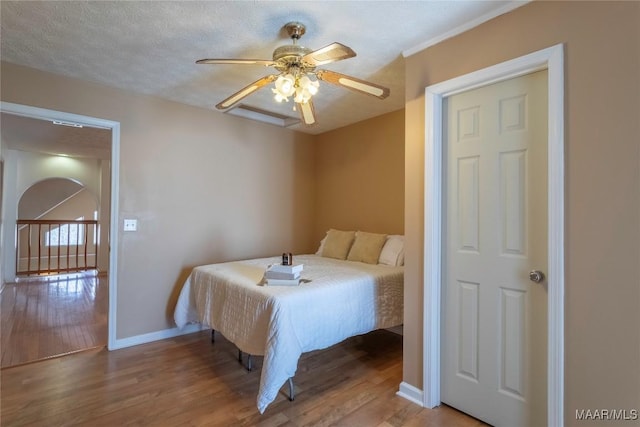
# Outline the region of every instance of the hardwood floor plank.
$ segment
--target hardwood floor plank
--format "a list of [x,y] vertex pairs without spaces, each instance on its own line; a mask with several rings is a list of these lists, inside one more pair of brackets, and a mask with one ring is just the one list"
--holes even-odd
[[0,334],[2,338],[0,364],[3,367],[13,366],[79,350],[106,345],[107,340],[108,278],[89,274],[74,274],[63,276],[54,276],[22,280],[18,283],[5,285],[0,295]]

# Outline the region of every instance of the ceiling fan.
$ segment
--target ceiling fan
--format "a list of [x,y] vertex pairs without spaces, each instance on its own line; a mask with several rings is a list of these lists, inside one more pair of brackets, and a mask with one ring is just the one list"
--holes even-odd
[[384,99],[391,93],[388,88],[347,75],[327,70],[319,69],[315,67],[357,56],[351,48],[336,42],[314,51],[296,43],[306,32],[305,26],[298,22],[289,22],[284,27],[292,40],[292,44],[281,46],[275,49],[271,60],[247,59],[202,59],[195,62],[199,64],[244,64],[270,66],[275,68],[280,73],[265,76],[250,84],[217,104],[216,108],[223,110],[232,107],[241,100],[266,85],[275,82],[273,90],[276,101],[288,101],[290,96],[294,98],[294,110],[297,108],[304,123],[309,126],[316,123],[315,113],[311,97],[317,93],[320,80],[354,91]]

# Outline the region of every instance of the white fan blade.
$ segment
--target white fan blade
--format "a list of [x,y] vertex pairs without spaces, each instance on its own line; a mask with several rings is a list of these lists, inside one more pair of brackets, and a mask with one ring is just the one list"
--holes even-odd
[[277,64],[271,60],[247,59],[202,59],[197,61],[196,60],[196,64],[246,64],[250,65],[254,64],[258,65],[271,66]]
[[276,80],[278,76],[276,75],[268,75],[252,83],[247,86],[224,100],[215,106],[218,109],[226,109],[232,106],[238,102],[245,97],[251,94],[266,85]]
[[329,45],[309,53],[302,58],[302,61],[311,65],[316,66],[354,57],[357,55],[351,48],[340,43],[335,42]]
[[375,96],[381,99],[385,98],[390,94],[390,90],[385,87],[353,77],[328,70],[322,70],[315,72],[318,79],[362,93],[369,95]]
[[296,107],[300,114],[302,121],[308,126],[314,125],[316,123],[315,112],[313,104],[311,100],[310,100],[305,103],[296,103]]

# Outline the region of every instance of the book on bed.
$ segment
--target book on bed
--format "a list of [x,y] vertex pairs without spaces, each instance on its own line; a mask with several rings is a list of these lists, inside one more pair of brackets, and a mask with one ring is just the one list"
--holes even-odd
[[303,264],[287,265],[277,264],[273,264],[267,267],[267,272],[273,272],[293,274],[296,273],[300,274],[303,270]]
[[300,277],[293,279],[283,279],[267,278],[265,283],[269,286],[298,286],[300,283]]
[[300,272],[289,273],[269,270],[266,270],[265,274],[265,278],[268,279],[277,279],[290,280],[299,279],[300,277]]

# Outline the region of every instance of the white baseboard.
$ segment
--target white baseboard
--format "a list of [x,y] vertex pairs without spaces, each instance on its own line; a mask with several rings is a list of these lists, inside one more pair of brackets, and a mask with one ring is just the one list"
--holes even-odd
[[115,350],[165,339],[192,333],[207,329],[198,324],[186,325],[183,329],[176,328],[168,329],[121,339],[116,339],[114,345],[108,348],[111,350]]
[[405,382],[400,383],[399,391],[395,394],[406,399],[423,407],[423,391]]

